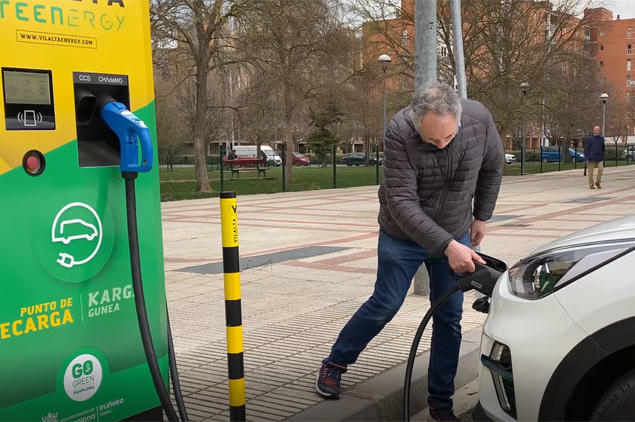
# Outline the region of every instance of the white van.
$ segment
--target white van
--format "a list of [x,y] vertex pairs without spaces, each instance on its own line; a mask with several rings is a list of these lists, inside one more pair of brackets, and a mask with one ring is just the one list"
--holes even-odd
[[[282,164],[282,160],[280,156],[269,146],[261,145],[260,149],[262,154],[266,155],[266,161],[268,165],[279,166]],[[240,146],[234,146],[234,148],[237,158],[255,158],[257,154],[257,145],[242,145]]]

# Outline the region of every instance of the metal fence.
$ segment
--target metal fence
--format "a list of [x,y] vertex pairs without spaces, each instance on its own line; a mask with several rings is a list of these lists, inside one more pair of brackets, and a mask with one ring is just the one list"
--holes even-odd
[[[565,147],[556,145],[558,146],[544,146],[538,149],[530,149],[511,151],[506,151],[506,160],[505,175],[519,175],[541,173],[577,169],[584,169],[586,165],[583,148],[574,145],[569,147]],[[622,166],[632,164],[635,157],[635,146],[628,146],[628,148],[623,145],[617,144],[612,145],[607,142],[605,150],[604,166],[609,167]]]
[[[322,160],[316,162],[313,158],[309,166],[293,166],[291,184],[285,183],[285,168],[281,166],[266,167],[260,171],[255,167],[237,172],[222,164],[220,155],[208,159],[207,175],[214,194],[199,193],[196,184],[193,164],[176,164],[170,167],[164,164],[160,166],[161,190],[163,200],[189,199],[217,195],[220,191],[231,190],[242,195],[246,194],[267,193],[376,185],[383,180],[382,155],[377,162],[376,155],[360,160],[351,160],[351,154],[337,154],[332,149],[329,154],[324,154]],[[514,151],[506,151],[507,162],[504,168],[504,175],[511,176],[577,169],[583,170],[585,166],[582,147],[546,146],[536,150]],[[635,146],[629,146],[627,150],[623,145],[606,144],[604,165],[608,167],[630,165],[635,157]]]

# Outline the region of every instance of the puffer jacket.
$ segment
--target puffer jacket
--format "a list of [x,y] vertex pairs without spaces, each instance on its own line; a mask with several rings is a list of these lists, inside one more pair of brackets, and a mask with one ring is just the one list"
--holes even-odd
[[584,153],[585,159],[591,162],[599,162],[604,160],[605,150],[605,138],[601,136],[590,135],[584,139]]
[[381,229],[393,236],[413,241],[439,257],[451,241],[467,233],[474,218],[485,221],[491,218],[500,188],[504,157],[503,147],[491,114],[481,103],[471,100],[462,100],[463,111],[459,130],[456,136],[443,150],[422,140],[411,119],[409,107],[398,112],[391,121],[384,138],[384,180],[379,189],[380,209],[378,219]]

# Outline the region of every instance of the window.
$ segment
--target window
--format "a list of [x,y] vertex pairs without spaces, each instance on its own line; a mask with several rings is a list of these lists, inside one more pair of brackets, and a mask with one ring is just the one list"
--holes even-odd
[[604,36],[605,34],[605,30],[600,30],[599,34],[600,36]]
[[631,77],[632,76],[628,75],[626,77],[626,86],[629,87],[631,86]]
[[627,54],[630,55],[632,54],[632,44],[628,44],[627,47]]
[[600,61],[599,63],[601,68],[602,67],[603,67],[604,64],[603,61]]
[[602,45],[600,45],[600,50],[603,51],[604,51],[604,46]]
[[633,29],[629,27],[628,29],[627,27],[627,37],[628,39],[632,39],[633,31]]
[[632,63],[630,59],[628,60],[627,61],[627,70],[629,73],[632,69]]
[[440,49],[440,53],[441,57],[448,57],[448,50],[446,46],[442,46]]

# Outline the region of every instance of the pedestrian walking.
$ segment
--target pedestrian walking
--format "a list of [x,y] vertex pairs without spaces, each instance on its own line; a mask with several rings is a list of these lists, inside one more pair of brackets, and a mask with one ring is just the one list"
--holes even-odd
[[[585,138],[584,143],[584,156],[587,161],[588,175],[588,181],[590,189],[595,189],[596,187],[600,190],[602,186],[601,184],[603,169],[603,163],[605,151],[605,139],[601,134],[601,130],[599,126],[595,126],[593,130],[593,134]],[[597,168],[597,176],[594,181],[594,172]]]
[[[392,119],[385,135],[384,178],[378,194],[380,203],[377,278],[372,296],[356,312],[341,331],[328,357],[324,359],[316,380],[316,391],[326,398],[339,398],[341,394],[341,377],[369,343],[395,315],[403,303],[415,272],[424,262],[430,276],[430,300],[434,301],[456,285],[456,273],[474,272],[474,261],[485,263],[470,247],[480,244],[486,233],[486,222],[492,216],[501,183],[504,154],[502,144],[491,114],[480,102],[469,100],[462,100],[449,85],[435,83],[416,92],[411,105],[397,113]],[[462,292],[457,292],[434,314],[428,381],[428,400],[432,417],[438,421],[456,421],[452,399],[461,341]]]

